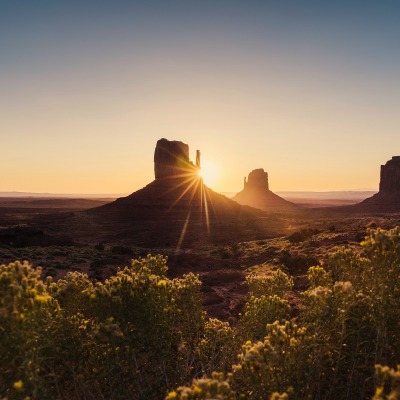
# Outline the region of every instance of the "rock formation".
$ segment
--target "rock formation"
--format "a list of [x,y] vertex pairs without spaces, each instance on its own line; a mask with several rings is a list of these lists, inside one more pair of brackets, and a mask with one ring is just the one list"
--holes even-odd
[[391,192],[400,190],[400,156],[393,156],[391,160],[388,161],[385,165],[381,165],[380,184],[379,188],[379,192]]
[[264,215],[262,211],[249,207],[242,206],[226,197],[213,191],[204,184],[198,172],[200,168],[200,150],[196,154],[196,165],[189,160],[189,146],[183,142],[160,139],[157,143],[154,155],[154,164],[155,180],[143,188],[126,197],[120,198],[113,202],[88,211],[93,218],[96,224],[107,225],[111,227],[123,226],[123,230],[127,229],[131,232],[124,235],[140,240],[141,245],[152,246],[156,244],[162,245],[168,242],[175,246],[182,241],[183,234],[186,243],[191,242],[211,241],[215,243],[235,239],[254,240],[263,236],[265,221],[258,226],[256,219]]
[[246,180],[246,176],[245,178],[244,189],[250,189],[254,188],[265,189],[269,190],[268,175],[269,174],[263,170],[265,169],[256,169],[249,173],[247,181]]
[[354,211],[369,212],[400,212],[400,156],[393,156],[385,165],[381,165],[380,179],[379,192],[371,197],[354,206]]
[[189,161],[189,146],[183,142],[177,141],[170,141],[164,138],[157,141],[157,142],[154,154],[154,165],[155,179],[161,179],[180,178],[189,174],[196,174],[198,169]]
[[248,179],[244,178],[244,186],[243,190],[235,195],[232,199],[242,205],[246,205],[270,212],[289,211],[298,208],[295,204],[285,200],[271,191],[269,190],[268,173],[260,168],[249,172]]

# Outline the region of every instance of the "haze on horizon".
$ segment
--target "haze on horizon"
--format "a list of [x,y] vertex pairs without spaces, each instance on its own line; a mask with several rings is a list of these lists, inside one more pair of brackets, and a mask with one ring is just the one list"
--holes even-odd
[[153,154],[156,141],[163,137],[188,143],[192,160],[197,149],[201,150],[203,162],[213,163],[218,174],[211,188],[220,192],[235,192],[242,188],[243,178],[254,168],[264,168],[268,173],[272,191],[321,191],[378,188],[380,165],[400,152],[400,77],[400,3],[393,1],[255,1],[219,0],[186,1],[180,0],[143,2],[74,0],[58,2],[44,0],[37,2],[1,1],[0,6],[0,130],[2,146],[0,176],[0,191],[63,193],[131,193],[153,180]]

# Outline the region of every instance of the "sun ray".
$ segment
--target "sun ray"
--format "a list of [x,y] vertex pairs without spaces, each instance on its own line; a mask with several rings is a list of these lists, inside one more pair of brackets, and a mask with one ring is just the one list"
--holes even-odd
[[[164,194],[166,194],[182,186],[183,186],[197,178],[195,173],[186,173],[184,174],[176,175],[176,176],[169,178],[171,183],[173,183],[173,185],[171,184],[169,189],[164,192]],[[179,184],[176,180],[180,180]],[[187,179],[182,179],[182,178],[186,178]]]
[[210,235],[210,225],[208,209],[208,204],[206,195],[206,191],[204,190],[204,186],[202,183],[202,199],[204,195],[204,200],[205,216],[206,220],[207,230],[208,235]]
[[[194,185],[197,185],[196,186],[193,191],[192,196],[190,199],[190,205],[192,201],[195,193],[197,189],[197,187],[199,183],[199,179],[193,179],[192,181],[188,180],[190,181],[186,182],[188,185],[186,185],[186,189],[181,192],[181,193],[168,210],[167,212],[171,211],[171,210],[185,195],[189,190],[193,188]],[[183,185],[180,185],[175,188],[182,186]]]
[[179,238],[177,246],[175,250],[175,254],[177,254],[177,253],[180,249],[184,239],[190,218],[191,211],[189,210]]
[[[209,164],[204,164],[204,170],[200,169],[200,163],[196,161],[196,165],[190,162],[185,162],[181,163],[174,172],[173,176],[165,178],[165,185],[163,195],[171,198],[170,203],[165,212],[166,215],[173,210],[181,201],[181,206],[184,202],[184,207],[188,209],[188,213],[184,222],[177,245],[176,252],[180,249],[187,233],[190,220],[194,217],[199,218],[199,222],[206,224],[207,234],[210,235],[210,206],[214,209],[208,189],[204,184],[204,176],[210,177],[210,171]],[[171,153],[172,157],[175,154]],[[211,168],[211,171],[216,171]]]

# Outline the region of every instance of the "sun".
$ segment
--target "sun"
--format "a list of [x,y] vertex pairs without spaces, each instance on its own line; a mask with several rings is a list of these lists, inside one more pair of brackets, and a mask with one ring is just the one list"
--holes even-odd
[[217,169],[214,164],[211,163],[206,160],[202,160],[201,168],[199,172],[200,177],[202,178],[204,183],[208,186],[212,186],[216,182],[218,177],[218,173]]

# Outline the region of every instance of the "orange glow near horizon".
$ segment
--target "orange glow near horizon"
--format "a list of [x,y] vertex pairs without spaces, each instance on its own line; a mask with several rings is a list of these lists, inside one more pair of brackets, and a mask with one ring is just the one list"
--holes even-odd
[[271,191],[328,191],[377,190],[380,166],[400,151],[400,94],[398,38],[400,34],[399,7],[370,1],[362,8],[358,2],[310,2],[309,8],[299,1],[285,2],[205,1],[103,2],[94,8],[91,2],[73,1],[65,2],[25,2],[9,1],[3,11],[0,36],[3,40],[0,74],[0,133],[2,140],[2,165],[0,169],[0,192],[103,195],[115,196],[126,195],[142,188],[154,179],[153,153],[156,142],[162,137],[188,144],[193,154],[197,149],[217,166],[212,173],[204,162],[202,174],[205,183],[216,192],[239,192],[243,186],[243,180],[253,169],[262,168],[268,173]]

